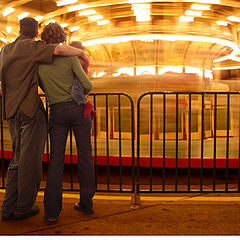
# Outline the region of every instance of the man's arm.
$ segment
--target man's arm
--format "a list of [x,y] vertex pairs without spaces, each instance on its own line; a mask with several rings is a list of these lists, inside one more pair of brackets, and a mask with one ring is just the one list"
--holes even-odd
[[83,50],[69,46],[65,45],[57,45],[54,50],[54,55],[69,56],[78,56],[82,58],[82,59],[86,59],[88,62],[88,58],[85,54]]

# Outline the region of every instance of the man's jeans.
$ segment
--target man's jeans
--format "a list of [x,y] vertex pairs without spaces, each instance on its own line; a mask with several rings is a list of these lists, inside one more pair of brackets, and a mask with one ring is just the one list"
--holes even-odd
[[91,137],[91,115],[88,119],[83,118],[84,104],[79,105],[74,101],[70,101],[68,102],[55,104],[51,106],[50,111],[49,129],[50,133],[50,140],[51,150],[46,187],[44,197],[45,215],[49,218],[57,218],[61,212],[62,204],[62,180],[64,165],[64,161],[66,142],[70,127],[72,127],[76,141],[78,156],[78,174],[80,186],[80,205],[86,209],[92,209],[93,204],[92,199],[95,192],[95,176],[92,158]]
[[3,213],[11,215],[14,211],[17,213],[24,213],[30,209],[34,203],[40,186],[42,169],[42,160],[47,132],[47,128],[45,111],[41,103],[34,117],[30,118],[18,109],[15,115],[8,120],[9,128],[12,142],[13,158],[8,167],[6,186],[6,192],[2,207]]

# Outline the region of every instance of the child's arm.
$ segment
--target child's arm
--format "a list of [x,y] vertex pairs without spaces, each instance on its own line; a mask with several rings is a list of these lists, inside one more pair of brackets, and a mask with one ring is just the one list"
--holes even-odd
[[88,74],[89,61],[80,57],[79,58],[80,62],[83,69],[85,72],[87,76]]
[[80,63],[80,62],[77,57],[74,57],[73,60],[73,70],[76,75],[77,78],[82,84],[83,85],[85,94],[92,90],[93,86],[92,82],[90,80],[84,71]]

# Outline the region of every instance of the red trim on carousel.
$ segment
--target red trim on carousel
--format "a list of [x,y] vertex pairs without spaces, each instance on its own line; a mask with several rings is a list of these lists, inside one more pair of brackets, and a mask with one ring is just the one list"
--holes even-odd
[[[176,157],[165,157],[165,167],[172,168],[176,167]],[[163,167],[163,157],[152,157],[152,167]],[[203,168],[214,168],[214,158],[203,158]],[[109,166],[120,166],[120,160],[119,156],[109,156]],[[182,157],[178,157],[178,168],[188,168],[188,158]],[[126,156],[122,156],[121,159],[122,166],[132,166],[132,157]],[[229,162],[228,167],[231,168],[239,168],[239,158],[229,158]],[[98,165],[107,165],[107,156],[101,155],[96,156],[96,161]],[[140,157],[140,167],[150,167],[150,157]],[[191,168],[201,168],[201,158],[191,158]],[[226,158],[216,158],[216,168],[226,168]],[[4,159],[12,159],[13,155],[11,150],[4,150]],[[65,154],[65,163],[71,163],[71,158],[70,154]],[[72,154],[72,161],[75,165],[77,162],[77,154]],[[42,161],[45,162],[47,161],[47,155],[45,152]],[[137,166],[137,157],[135,157],[135,166]],[[93,160],[95,164],[95,157],[93,154]]]

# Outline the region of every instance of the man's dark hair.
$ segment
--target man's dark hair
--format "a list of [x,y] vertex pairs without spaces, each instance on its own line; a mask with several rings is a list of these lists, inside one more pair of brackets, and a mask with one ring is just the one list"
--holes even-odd
[[28,17],[26,18],[24,18],[20,20],[20,34],[24,36],[29,38],[33,38],[36,37],[36,36],[38,32],[38,23],[35,19]]

